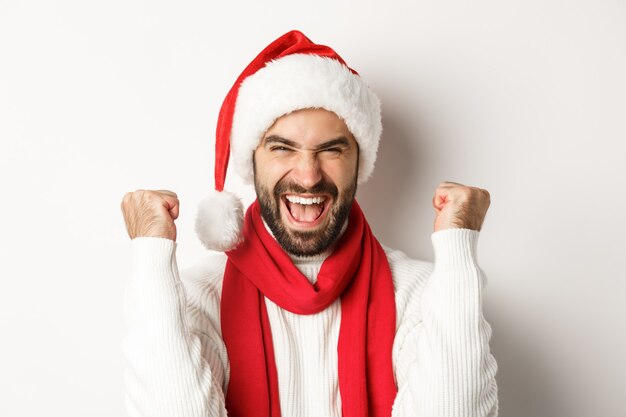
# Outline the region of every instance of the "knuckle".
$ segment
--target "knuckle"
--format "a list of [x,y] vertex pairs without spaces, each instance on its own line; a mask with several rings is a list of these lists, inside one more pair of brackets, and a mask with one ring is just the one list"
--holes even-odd
[[127,192],[123,197],[121,203],[121,205],[122,209],[126,210],[127,208],[132,206],[134,197],[135,196],[134,192]]
[[159,196],[159,193],[154,191],[155,190],[144,190],[141,195],[142,195],[142,198],[146,200],[151,200]]
[[136,189],[131,195],[132,200],[136,201],[140,201],[142,198],[144,194],[144,190],[140,189]]

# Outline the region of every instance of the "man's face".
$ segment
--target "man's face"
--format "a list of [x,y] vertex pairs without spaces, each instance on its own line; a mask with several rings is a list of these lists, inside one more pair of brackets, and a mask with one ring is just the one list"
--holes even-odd
[[282,247],[291,254],[308,256],[321,253],[336,241],[347,218],[356,192],[358,163],[358,145],[345,124],[335,113],[322,109],[302,109],[280,117],[266,132],[254,154],[254,175],[255,187],[263,218]]

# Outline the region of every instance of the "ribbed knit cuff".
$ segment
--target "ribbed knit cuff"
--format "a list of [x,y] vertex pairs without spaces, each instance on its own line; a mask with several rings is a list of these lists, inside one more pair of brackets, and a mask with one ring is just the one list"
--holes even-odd
[[155,257],[159,258],[159,255],[170,254],[176,248],[176,242],[170,239],[159,237],[135,237],[130,241],[131,243],[132,255],[138,257]]
[[431,235],[435,257],[435,265],[440,266],[446,266],[477,264],[477,244],[480,231],[461,228],[451,228],[442,230],[435,232]]
[[127,301],[129,324],[136,331],[146,332],[151,338],[158,334],[161,338],[168,333],[176,332],[179,327],[182,315],[181,298],[182,284],[179,280],[175,254],[176,242],[169,239],[157,237],[138,237],[131,240],[131,278],[128,284],[126,297]]
[[159,237],[137,237],[131,240],[131,263],[133,272],[135,276],[146,277],[171,273],[172,262],[177,246],[176,242],[170,239]]

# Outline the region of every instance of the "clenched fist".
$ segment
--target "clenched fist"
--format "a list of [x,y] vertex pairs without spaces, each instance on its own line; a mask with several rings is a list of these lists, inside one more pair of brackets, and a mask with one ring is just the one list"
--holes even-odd
[[127,193],[123,198],[121,206],[128,233],[131,239],[138,237],[162,237],[176,241],[176,227],[173,221],[179,216],[179,201],[177,196],[174,192],[166,190],[135,190],[137,191]]
[[436,213],[434,224],[434,228],[435,232],[441,230],[453,228],[465,228],[479,231],[481,227],[490,204],[490,196],[488,191],[476,187],[472,187],[452,182],[441,182],[437,188],[432,202]]

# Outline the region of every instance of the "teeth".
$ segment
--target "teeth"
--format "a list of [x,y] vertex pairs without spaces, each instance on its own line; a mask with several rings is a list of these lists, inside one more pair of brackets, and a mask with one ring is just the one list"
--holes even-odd
[[305,198],[296,196],[288,195],[287,194],[286,198],[289,202],[294,203],[306,205],[317,204],[321,203],[325,201],[325,197],[321,197]]

